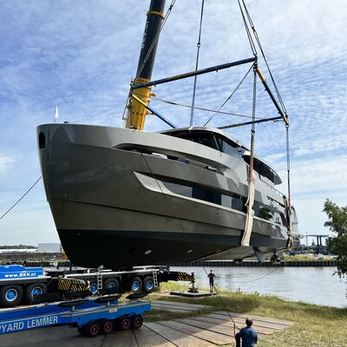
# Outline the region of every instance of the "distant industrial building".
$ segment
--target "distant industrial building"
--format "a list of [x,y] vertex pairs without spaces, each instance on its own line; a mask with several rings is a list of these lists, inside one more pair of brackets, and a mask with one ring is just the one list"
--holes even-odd
[[60,243],[39,243],[38,246],[38,252],[41,253],[58,253],[62,252],[62,248]]

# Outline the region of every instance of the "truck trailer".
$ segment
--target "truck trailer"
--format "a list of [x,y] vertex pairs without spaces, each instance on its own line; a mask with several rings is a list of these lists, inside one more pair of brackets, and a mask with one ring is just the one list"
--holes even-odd
[[31,305],[40,302],[51,302],[59,300],[68,300],[87,297],[91,295],[120,294],[128,292],[136,294],[148,294],[155,290],[161,282],[174,281],[193,281],[193,276],[183,272],[172,271],[167,267],[145,267],[137,268],[127,271],[115,271],[101,268],[97,269],[79,268],[66,268],[52,267],[48,268],[38,267],[29,267],[17,264],[12,265],[0,265],[0,307],[13,307],[24,304]]

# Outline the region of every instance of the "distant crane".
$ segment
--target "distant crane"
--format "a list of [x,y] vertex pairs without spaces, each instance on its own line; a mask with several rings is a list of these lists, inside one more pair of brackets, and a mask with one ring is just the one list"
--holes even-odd
[[308,237],[316,237],[317,242],[317,246],[323,246],[322,239],[323,238],[327,238],[331,235],[325,234],[307,234],[305,235],[306,241],[306,245],[308,245]]
[[313,247],[315,252],[316,253],[328,254],[329,251],[328,250],[325,244],[324,246],[322,240],[324,237],[325,239],[331,236],[327,234],[305,234],[306,242],[307,247],[311,247],[308,244],[308,237],[315,237],[317,242],[316,241],[316,246],[312,245],[312,249]]

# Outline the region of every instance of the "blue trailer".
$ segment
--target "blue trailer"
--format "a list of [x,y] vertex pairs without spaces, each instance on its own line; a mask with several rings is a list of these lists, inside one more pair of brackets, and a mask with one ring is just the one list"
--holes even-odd
[[5,309],[0,309],[0,334],[5,334],[18,332],[37,328],[50,327],[60,325],[71,325],[77,327],[79,333],[85,336],[93,337],[99,334],[107,334],[111,332],[115,329],[126,330],[131,328],[136,329],[140,328],[142,325],[144,313],[151,310],[151,305],[149,301],[131,301],[124,303],[118,303],[119,295],[108,295],[104,296],[80,300],[68,301]]
[[127,271],[116,271],[104,269],[70,268],[46,268],[29,266],[15,265],[0,265],[0,307],[7,308],[25,304],[31,305],[37,303],[39,298],[44,302],[60,301],[66,299],[77,298],[93,295],[121,293],[129,292],[138,293],[150,293],[162,282],[171,280],[176,281],[192,281],[192,276],[182,272],[171,271],[166,267],[145,267],[137,268]]

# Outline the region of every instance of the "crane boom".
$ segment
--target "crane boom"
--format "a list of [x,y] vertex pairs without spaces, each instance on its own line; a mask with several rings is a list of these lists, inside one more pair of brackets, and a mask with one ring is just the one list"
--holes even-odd
[[[136,77],[132,83],[133,84],[140,84],[149,82],[151,79],[156,53],[161,26],[164,18],[163,12],[164,10],[166,0],[151,0],[146,22],[137,69]],[[151,87],[145,87],[135,90],[131,90],[129,95],[127,116],[126,121],[126,128],[143,130],[144,126],[145,118],[148,112],[147,106],[149,102],[151,91]],[[137,100],[137,98],[142,100],[142,103]],[[134,99],[133,94],[138,97]]]

